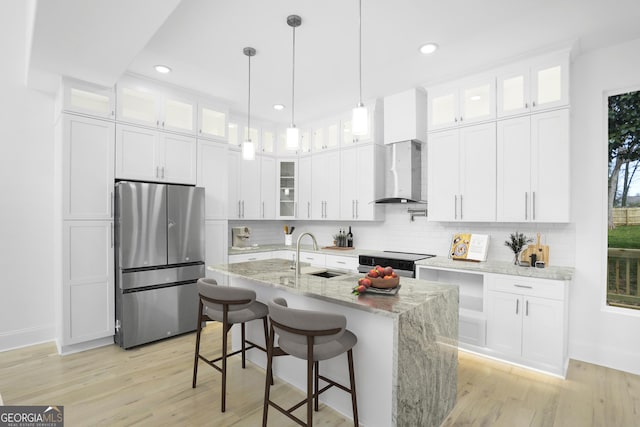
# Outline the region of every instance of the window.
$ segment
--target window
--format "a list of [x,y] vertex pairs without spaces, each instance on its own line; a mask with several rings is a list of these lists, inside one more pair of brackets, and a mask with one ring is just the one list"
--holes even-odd
[[607,305],[635,309],[640,309],[640,288],[639,284],[640,264],[640,173],[638,169],[640,165],[640,91],[636,91],[609,96],[608,101],[608,259],[607,286]]

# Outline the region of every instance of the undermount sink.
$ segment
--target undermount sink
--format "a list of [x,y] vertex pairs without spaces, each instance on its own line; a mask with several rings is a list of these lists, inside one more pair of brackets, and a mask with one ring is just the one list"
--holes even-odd
[[344,275],[347,273],[336,271],[330,271],[327,270],[323,271],[319,271],[311,273],[306,274],[324,278],[330,278]]

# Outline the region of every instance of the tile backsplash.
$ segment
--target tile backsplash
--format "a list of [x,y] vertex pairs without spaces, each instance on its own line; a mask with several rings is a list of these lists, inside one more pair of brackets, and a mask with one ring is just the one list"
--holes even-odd
[[[575,266],[575,224],[492,223],[457,223],[429,222],[425,217],[417,217],[411,223],[406,205],[386,205],[386,221],[375,222],[323,221],[282,221],[278,220],[266,221],[229,221],[229,227],[244,225],[252,229],[252,244],[263,244],[284,243],[283,225],[296,226],[293,238],[294,245],[299,234],[306,231],[313,232],[321,246],[332,246],[332,236],[342,227],[346,229],[351,225],[354,236],[354,246],[358,248],[377,250],[386,250],[435,254],[439,256],[447,256],[453,233],[464,232],[490,235],[488,260],[510,261],[514,258],[511,250],[503,244],[510,234],[517,231],[535,239],[537,233],[541,233],[541,243],[550,246],[549,264],[560,266]],[[311,244],[310,240],[305,239],[303,244]]]

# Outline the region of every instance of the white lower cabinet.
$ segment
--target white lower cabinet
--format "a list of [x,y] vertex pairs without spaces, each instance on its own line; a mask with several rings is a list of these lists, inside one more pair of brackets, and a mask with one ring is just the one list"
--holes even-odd
[[567,362],[567,284],[562,281],[498,275],[487,275],[488,290],[487,295],[487,346],[493,355],[510,361],[564,376]]
[[113,221],[79,221],[65,221],[63,227],[63,244],[62,321],[61,352],[67,352],[72,345],[107,337],[114,335],[114,325],[115,309],[113,229]]
[[263,260],[272,258],[272,252],[257,252],[253,253],[239,254],[228,255],[228,264],[237,263],[251,261]]

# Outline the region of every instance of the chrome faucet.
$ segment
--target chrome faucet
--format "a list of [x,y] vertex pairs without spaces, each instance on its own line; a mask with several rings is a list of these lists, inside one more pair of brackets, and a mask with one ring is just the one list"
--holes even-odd
[[300,242],[303,236],[308,235],[312,238],[313,242],[313,249],[317,251],[318,247],[317,242],[315,237],[312,233],[308,232],[307,232],[300,234],[297,240],[296,247],[296,253],[295,266],[296,276],[300,276],[300,261],[299,263],[300,255]]

